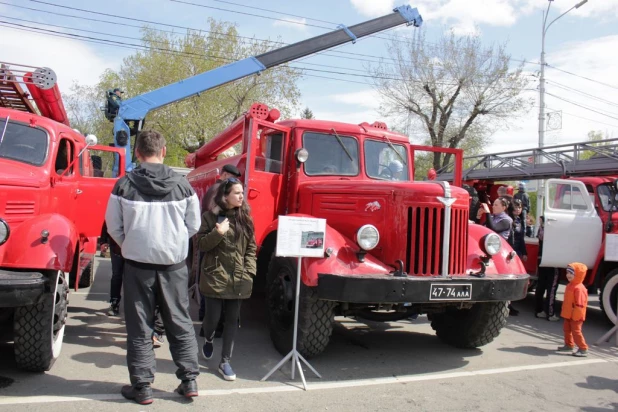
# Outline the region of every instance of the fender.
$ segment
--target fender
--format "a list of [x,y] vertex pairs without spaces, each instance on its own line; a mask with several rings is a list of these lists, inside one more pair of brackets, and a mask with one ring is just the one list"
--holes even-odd
[[[13,230],[6,244],[2,246],[3,252],[0,252],[1,266],[8,268],[47,270],[45,269],[61,270],[68,274],[71,268],[78,239],[77,232],[72,222],[62,215],[56,214],[43,214],[23,222]],[[44,229],[49,232],[48,240],[44,242],[41,234]]]
[[[498,275],[503,274],[507,275],[514,274],[527,274],[526,268],[520,258],[516,255],[511,259],[511,252],[515,252],[505,239],[501,237],[502,245],[500,252],[492,257],[491,262],[486,269],[486,274]],[[469,224],[468,239],[468,259],[467,266],[469,271],[478,272],[481,267],[480,257],[485,255],[479,244],[480,239],[487,234],[496,233],[484,226],[476,224]]]
[[[339,232],[330,226],[326,225],[325,241],[324,250],[331,248],[332,252],[329,257],[319,258],[302,258],[301,279],[305,285],[314,287],[318,285],[318,274],[353,275],[365,275],[369,274],[380,275],[387,275],[395,270],[389,266],[386,265],[368,253],[365,257],[364,262],[359,262],[356,252],[360,250],[359,246],[355,242],[344,236]],[[268,227],[260,240],[260,246],[268,235],[277,230],[278,224],[278,220],[274,220]],[[303,214],[289,214],[288,216],[315,218],[314,216]]]

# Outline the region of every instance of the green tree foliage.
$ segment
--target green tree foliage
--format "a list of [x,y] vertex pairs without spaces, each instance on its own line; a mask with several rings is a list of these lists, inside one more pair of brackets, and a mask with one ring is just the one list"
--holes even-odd
[[[389,44],[389,55],[396,63],[385,63],[371,69],[375,87],[381,96],[380,114],[394,118],[408,130],[408,135],[419,137],[421,141],[427,141],[433,146],[455,148],[465,148],[473,152],[482,149],[492,132],[499,128],[508,126],[510,121],[528,111],[532,105],[532,100],[522,97],[522,91],[528,87],[528,81],[523,71],[523,64],[514,69],[510,69],[510,57],[505,50],[505,45],[485,48],[478,37],[446,34],[435,43],[427,42],[423,30],[417,30],[409,40],[394,40]],[[433,168],[438,169],[450,163],[450,155],[441,156],[437,153],[431,156]],[[423,133],[412,133],[419,130]]]
[[[138,51],[124,59],[118,71],[107,70],[101,77],[94,93],[98,107],[104,103],[105,91],[120,86],[126,93],[122,96],[127,99],[168,85],[235,61],[251,56],[258,55],[281,45],[274,42],[243,39],[239,37],[237,29],[233,24],[210,19],[208,33],[188,32],[184,37],[146,27],[142,31],[142,43],[148,49]],[[223,130],[257,101],[279,109],[284,118],[297,111],[300,94],[296,84],[301,75],[298,70],[284,65],[264,71],[258,75],[247,77],[178,102],[163,107],[148,114],[143,129],[152,128],[164,133],[168,147],[166,164],[182,166],[187,152],[192,152]],[[85,115],[78,110],[70,110],[70,119],[96,118],[98,123],[102,114],[90,108]],[[107,132],[111,139],[112,124],[107,121]]]
[[304,119],[314,119],[314,116],[312,111],[307,107],[306,107],[301,114],[301,118]]
[[[590,146],[597,147],[601,147],[605,145],[599,142],[607,139],[611,139],[611,137],[607,132],[603,134],[603,132],[599,130],[597,131],[590,131],[587,135]],[[580,159],[587,160],[594,156],[595,152],[591,150],[587,150],[580,154]]]

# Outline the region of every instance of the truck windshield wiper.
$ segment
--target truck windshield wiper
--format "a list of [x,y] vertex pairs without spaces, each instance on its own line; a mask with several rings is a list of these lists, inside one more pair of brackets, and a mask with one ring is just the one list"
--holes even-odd
[[352,163],[354,160],[352,156],[349,152],[348,150],[345,146],[342,140],[338,135],[335,129],[333,128],[331,128],[340,145],[343,149]]
[[0,144],[1,144],[5,135],[8,124],[10,117],[11,116],[7,116],[2,133],[0,136]]
[[392,143],[386,135],[384,135],[382,136],[386,139],[387,143],[391,149],[395,152],[398,157],[400,158],[404,165],[407,165],[407,163],[405,159],[396,149]]

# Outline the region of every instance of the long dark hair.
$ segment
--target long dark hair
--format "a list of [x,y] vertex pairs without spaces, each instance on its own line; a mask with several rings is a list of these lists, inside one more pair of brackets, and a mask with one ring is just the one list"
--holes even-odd
[[[240,238],[241,233],[249,239],[254,236],[254,227],[253,220],[250,214],[250,209],[246,201],[243,199],[242,206],[234,208],[235,216],[235,224],[234,228],[236,241]],[[228,206],[224,199],[225,196],[229,195],[234,185],[239,185],[243,186],[241,181],[236,178],[228,178],[220,183],[215,196],[214,199],[215,204],[223,211],[228,211]]]

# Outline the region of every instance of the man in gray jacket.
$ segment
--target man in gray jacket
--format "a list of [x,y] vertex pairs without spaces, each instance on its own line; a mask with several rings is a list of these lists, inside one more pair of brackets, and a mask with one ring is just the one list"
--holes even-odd
[[180,395],[190,398],[198,395],[196,379],[199,373],[197,341],[189,313],[188,272],[185,261],[187,255],[189,238],[197,232],[200,226],[199,201],[187,180],[162,163],[167,151],[164,137],[156,131],[142,131],[137,138],[135,150],[140,166],[118,181],[114,187],[108,203],[106,218],[108,233],[120,247],[125,260],[124,275],[125,300],[124,307],[127,336],[127,361],[131,384],[122,388],[121,395],[143,405],[153,403],[151,385],[154,381],[155,359],[151,337],[153,332],[156,305],[158,305],[168,337],[172,357],[177,367],[176,375],[182,381],[177,390]]

